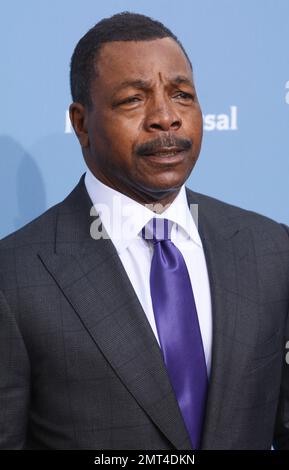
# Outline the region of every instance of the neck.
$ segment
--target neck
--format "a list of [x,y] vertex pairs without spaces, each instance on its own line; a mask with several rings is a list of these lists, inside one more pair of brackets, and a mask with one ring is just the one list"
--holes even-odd
[[112,182],[108,177],[95,171],[91,169],[90,170],[94,175],[94,176],[107,186],[129,197],[139,203],[146,206],[149,209],[155,213],[160,214],[166,210],[172,203],[175,199],[179,193],[181,186],[176,188],[171,188],[168,190],[152,190],[145,188],[140,188],[139,186],[132,184],[128,185],[119,180],[117,182]]

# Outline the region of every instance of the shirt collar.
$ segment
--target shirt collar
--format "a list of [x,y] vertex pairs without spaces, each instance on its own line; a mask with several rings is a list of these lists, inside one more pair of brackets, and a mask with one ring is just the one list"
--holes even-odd
[[85,183],[87,191],[94,206],[100,217],[105,230],[115,246],[119,254],[123,252],[129,245],[134,240],[140,237],[141,230],[153,217],[162,218],[166,218],[174,222],[183,234],[183,236],[190,237],[196,245],[202,247],[201,241],[194,218],[188,204],[186,194],[185,185],[183,185],[174,201],[160,214],[155,214],[152,210],[129,197],[106,185],[96,178],[88,168],[85,177]]

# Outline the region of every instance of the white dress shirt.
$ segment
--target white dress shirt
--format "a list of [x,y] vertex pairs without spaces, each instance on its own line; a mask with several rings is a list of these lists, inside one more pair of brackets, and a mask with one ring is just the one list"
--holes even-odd
[[210,288],[206,262],[202,244],[197,228],[187,202],[185,185],[182,186],[176,198],[161,214],[157,214],[147,207],[102,183],[88,169],[85,176],[85,183],[88,193],[106,231],[115,247],[126,272],[151,326],[157,340],[160,346],[153,310],[150,289],[150,270],[153,251],[153,245],[142,238],[141,230],[153,217],[166,218],[172,221],[171,240],[181,252],[184,258],[189,274],[194,294],[204,349],[208,374],[209,376],[211,365],[212,330],[212,316]]

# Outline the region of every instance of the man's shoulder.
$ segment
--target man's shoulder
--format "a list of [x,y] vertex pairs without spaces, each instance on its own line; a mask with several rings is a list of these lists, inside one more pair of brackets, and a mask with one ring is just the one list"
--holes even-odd
[[78,201],[81,205],[81,200],[84,196],[83,192],[84,182],[83,174],[79,182],[63,200],[49,208],[43,213],[25,225],[14,232],[8,235],[0,241],[0,253],[6,250],[29,247],[38,249],[42,245],[50,244],[55,242],[55,235],[58,217],[60,213],[63,214],[77,212],[78,208]]
[[0,253],[6,250],[12,249],[23,248],[29,245],[29,246],[45,244],[52,242],[54,236],[57,217],[59,208],[62,203],[58,203],[51,207],[39,216],[12,233],[0,240]]
[[41,276],[39,269],[39,263],[38,252],[44,250],[54,251],[55,239],[55,232],[58,210],[60,204],[56,204],[41,215],[21,228],[7,236],[0,241],[0,288],[4,293],[6,289],[10,290],[18,286],[21,278],[21,285],[25,285],[33,279],[33,283],[36,285]]
[[[226,220],[226,223],[237,225],[239,230],[248,227],[260,230],[273,231],[271,230],[289,234],[289,229],[285,224],[281,224],[273,219],[259,213],[239,207],[211,196],[193,191],[186,186],[187,199],[190,204],[198,204],[200,212],[204,212],[211,220],[216,221]],[[10,249],[14,250],[18,248],[30,247],[38,249],[43,245],[54,243],[55,233],[58,215],[67,206],[67,202],[72,200],[76,195],[80,195],[79,191],[82,182],[80,182],[64,200],[54,205],[38,217],[21,228],[0,240],[0,253]]]
[[199,205],[199,211],[204,213],[214,221],[218,220],[226,221],[227,224],[235,225],[240,230],[246,228],[254,229],[257,231],[276,231],[282,235],[289,235],[289,228],[288,226],[260,213],[237,206],[208,195],[196,192],[186,187],[187,196],[189,203],[194,203]]

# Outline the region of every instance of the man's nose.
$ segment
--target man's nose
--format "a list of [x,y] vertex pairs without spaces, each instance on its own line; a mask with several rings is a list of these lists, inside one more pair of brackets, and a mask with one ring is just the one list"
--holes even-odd
[[147,115],[145,121],[145,126],[146,130],[150,132],[163,130],[162,131],[178,130],[182,126],[182,121],[175,108],[172,102],[171,104],[168,99],[158,99],[153,102],[147,110]]

